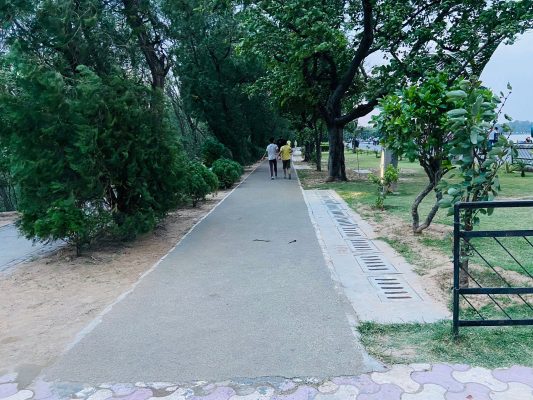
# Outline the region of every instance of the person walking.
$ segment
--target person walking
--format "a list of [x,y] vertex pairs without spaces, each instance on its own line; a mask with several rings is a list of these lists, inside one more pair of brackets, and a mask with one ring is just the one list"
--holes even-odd
[[277,179],[277,159],[279,150],[278,146],[274,143],[274,136],[269,139],[270,144],[267,146],[266,151],[266,155],[268,156],[271,179],[271,180],[275,180],[275,176]]
[[283,166],[284,178],[285,180],[287,177],[287,171],[288,173],[288,179],[291,179],[291,166],[290,164],[292,152],[291,143],[290,141],[287,141],[287,144],[283,145],[280,150],[280,155],[282,162]]

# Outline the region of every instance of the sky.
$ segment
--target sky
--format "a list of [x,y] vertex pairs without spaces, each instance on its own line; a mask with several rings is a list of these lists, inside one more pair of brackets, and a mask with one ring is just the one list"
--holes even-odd
[[496,93],[502,91],[506,92],[505,89],[508,81],[513,89],[512,93],[505,106],[504,111],[506,113],[516,120],[526,120],[533,121],[533,31],[529,31],[517,39],[513,45],[500,45],[487,65],[481,76],[481,80]]
[[[483,83],[497,94],[501,91],[507,92],[506,86],[509,82],[513,89],[511,94],[503,110],[502,117],[504,112],[516,120],[526,120],[533,121],[533,31],[528,31],[517,39],[513,45],[500,45],[487,65],[481,76]],[[359,125],[367,125],[371,117],[375,112],[365,117],[359,119]],[[503,117],[500,122],[504,122]]]

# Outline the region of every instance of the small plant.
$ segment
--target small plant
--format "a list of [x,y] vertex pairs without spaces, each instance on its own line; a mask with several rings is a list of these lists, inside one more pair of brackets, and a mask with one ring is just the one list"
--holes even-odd
[[388,165],[385,171],[383,178],[377,176],[373,174],[369,174],[369,180],[377,186],[377,195],[375,203],[375,208],[382,210],[384,209],[384,202],[388,194],[392,193],[391,189],[394,183],[398,182],[399,176],[399,169],[391,165]]
[[528,165],[523,161],[517,161],[512,165],[511,170],[514,171],[519,171],[521,177],[525,177],[525,173],[527,170],[528,169]]
[[193,207],[195,207],[199,201],[204,200],[207,195],[214,192],[218,189],[219,183],[217,176],[205,166],[199,162],[193,161],[188,164],[187,185],[186,193],[191,198]]
[[238,163],[232,160],[222,158],[214,162],[211,169],[214,174],[218,177],[219,183],[219,188],[229,188],[239,179],[243,172],[242,166]]

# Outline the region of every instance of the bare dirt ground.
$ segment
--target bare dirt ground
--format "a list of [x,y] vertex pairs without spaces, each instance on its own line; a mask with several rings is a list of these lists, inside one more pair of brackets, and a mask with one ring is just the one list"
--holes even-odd
[[[75,257],[74,249],[63,249],[45,257],[19,266],[7,275],[0,275],[0,373],[25,370],[37,371],[53,362],[73,340],[78,332],[83,328],[120,295],[125,292],[153,265],[174,246],[193,225],[231,192],[227,190],[210,197],[195,208],[185,208],[172,212],[153,232],[128,243],[100,244],[88,250],[80,257]],[[254,167],[249,167],[243,176],[247,176]]]
[[15,222],[19,215],[17,212],[0,212],[0,227],[11,224],[11,223]]

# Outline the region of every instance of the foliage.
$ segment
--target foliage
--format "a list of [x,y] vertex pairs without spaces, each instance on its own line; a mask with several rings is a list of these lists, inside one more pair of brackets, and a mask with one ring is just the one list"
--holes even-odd
[[[99,236],[109,234],[126,239],[151,229],[165,212],[178,204],[183,197],[183,157],[175,134],[170,130],[163,112],[165,103],[161,87],[165,76],[151,74],[153,65],[143,64],[145,47],[139,46],[138,37],[131,35],[130,26],[118,22],[125,16],[114,7],[95,0],[85,0],[78,2],[54,2],[40,1],[28,4],[24,12],[12,14],[6,22],[7,50],[1,57],[0,104],[5,128],[2,133],[9,144],[15,180],[20,187],[19,209],[22,213],[20,228],[27,237],[42,240],[65,239],[75,245],[78,251]],[[126,14],[142,11],[123,9]],[[135,26],[139,30],[152,29],[146,26]]]
[[514,171],[519,171],[522,178],[526,176],[525,173],[528,169],[528,165],[523,161],[517,161],[512,165],[511,169]]
[[[456,107],[448,112],[449,120],[448,126],[453,135],[450,144],[449,154],[452,164],[458,173],[460,181],[443,180],[439,186],[446,194],[439,204],[444,208],[448,208],[450,214],[453,213],[453,204],[459,201],[465,202],[490,201],[495,198],[500,190],[498,171],[513,150],[512,145],[504,135],[500,135],[496,144],[489,150],[489,133],[494,127],[497,116],[497,109],[502,100],[493,94],[490,90],[481,86],[481,82],[474,78],[470,80],[461,80],[458,85],[459,89],[447,92],[448,96]],[[467,230],[471,230],[479,221],[478,213],[492,215],[493,209],[474,211],[466,210],[463,220]]]
[[12,211],[16,210],[17,204],[17,196],[16,189],[10,165],[9,147],[0,147],[0,211]]
[[209,136],[204,142],[202,146],[202,154],[204,163],[207,167],[211,167],[213,163],[217,160],[221,158],[226,158],[231,159],[231,154],[228,148],[226,147],[215,138]]
[[[435,72],[446,71],[452,81],[459,75],[479,75],[500,43],[510,41],[533,25],[531,0],[515,1],[468,1],[458,0],[429,2],[422,0],[397,1],[391,0],[341,2],[334,0],[318,2],[310,0],[293,0],[281,2],[258,0],[245,9],[246,36],[241,47],[266,62],[269,73],[258,82],[260,91],[269,90],[280,105],[289,104],[296,115],[318,111],[328,130],[330,146],[329,153],[329,180],[346,180],[342,141],[344,127],[349,123],[371,112],[381,97],[408,82],[415,83],[422,77]],[[377,67],[369,58],[378,53],[383,60]]]
[[212,172],[218,177],[219,183],[219,188],[230,188],[234,183],[238,181],[243,172],[242,166],[238,163],[232,160],[222,158],[215,161],[212,167]]
[[192,201],[193,207],[195,207],[199,201],[204,200],[207,195],[216,191],[220,185],[217,177],[211,170],[201,163],[194,161],[190,161],[187,166],[187,187],[186,192]]
[[[411,161],[417,160],[424,170],[429,182],[413,200],[412,207],[412,228],[415,233],[419,233],[430,225],[438,209],[438,202],[442,197],[440,191],[436,190],[437,186],[441,179],[450,169],[451,165],[448,159],[448,150],[451,134],[447,127],[447,111],[452,107],[446,95],[449,88],[448,78],[444,73],[428,78],[418,83],[391,94],[380,100],[379,105],[380,114],[373,118],[374,125],[382,133],[382,142],[389,148],[397,154],[404,155]],[[435,204],[421,225],[420,221],[419,206],[426,196],[435,190],[436,198]]]
[[231,151],[231,157],[243,165],[257,160],[261,155],[269,137],[275,135],[286,135],[287,123],[272,105],[266,92],[250,93],[249,86],[258,80],[264,72],[264,67],[259,59],[236,52],[236,45],[243,34],[239,14],[231,1],[223,2],[212,0],[185,0],[177,2],[169,0],[163,2],[163,11],[169,20],[168,32],[169,38],[172,42],[172,53],[176,61],[173,67],[174,74],[179,77],[181,83],[180,92],[183,98],[184,110],[194,118],[205,122],[211,134]]
[[377,195],[375,201],[375,208],[382,210],[384,209],[384,202],[388,194],[392,193],[392,187],[399,179],[399,169],[391,165],[388,165],[384,173],[383,178],[377,176],[373,174],[369,174],[369,181],[376,185],[377,191]]

